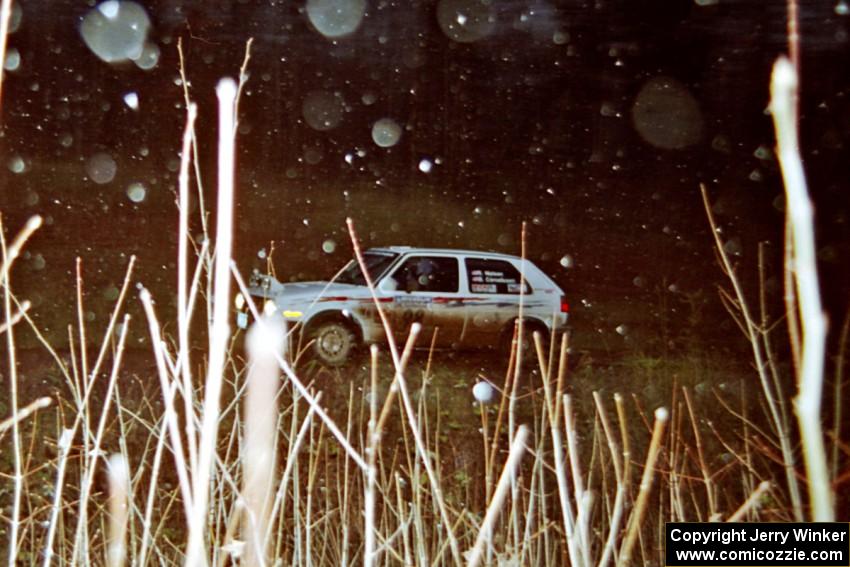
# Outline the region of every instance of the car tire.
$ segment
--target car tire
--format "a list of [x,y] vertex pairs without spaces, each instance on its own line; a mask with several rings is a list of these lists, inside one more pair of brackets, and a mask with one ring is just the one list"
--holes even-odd
[[356,345],[355,335],[345,323],[338,321],[326,321],[318,324],[309,334],[309,338],[313,341],[312,351],[316,359],[324,365],[334,367],[342,366],[349,358]]

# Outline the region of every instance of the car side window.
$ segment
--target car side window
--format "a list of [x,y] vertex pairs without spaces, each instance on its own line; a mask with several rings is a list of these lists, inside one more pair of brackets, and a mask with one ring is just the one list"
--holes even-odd
[[457,293],[459,286],[459,273],[458,262],[456,258],[433,256],[411,256],[394,272],[393,277],[397,283],[397,289],[409,292],[446,292]]
[[523,290],[520,284],[522,278],[520,272],[511,263],[501,260],[477,258],[467,258],[465,261],[471,293],[510,294],[530,293],[527,281]]

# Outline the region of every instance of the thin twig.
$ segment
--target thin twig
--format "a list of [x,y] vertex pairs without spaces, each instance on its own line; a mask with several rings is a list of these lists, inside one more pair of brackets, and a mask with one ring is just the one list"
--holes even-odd
[[742,505],[728,518],[727,522],[739,522],[752,508],[757,508],[762,499],[764,493],[771,489],[771,483],[768,481],[763,481],[758,486]]
[[732,266],[728,255],[725,251],[709,201],[708,193],[704,184],[700,184],[704,207],[715,242],[715,246],[727,276],[735,292],[748,339],[764,396],[769,412],[770,423],[779,439],[783,457],[786,478],[796,521],[802,521],[803,517],[799,485],[794,474],[796,459],[790,439],[790,425],[787,420],[783,420],[779,405],[785,403],[774,391],[767,375],[767,365],[762,351],[761,332],[750,312],[739,280]]
[[12,427],[14,423],[18,423],[26,419],[38,410],[46,408],[52,403],[52,399],[48,397],[42,397],[32,402],[27,406],[21,409],[15,414],[0,422],[0,438],[6,430]]

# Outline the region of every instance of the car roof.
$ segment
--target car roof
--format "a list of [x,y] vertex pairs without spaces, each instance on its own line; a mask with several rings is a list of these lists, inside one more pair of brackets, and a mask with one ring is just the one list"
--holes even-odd
[[425,248],[406,246],[388,246],[386,247],[380,247],[370,248],[367,252],[408,254],[407,253],[442,254],[464,255],[497,259],[503,259],[522,260],[518,256],[502,253],[462,249],[440,248]]

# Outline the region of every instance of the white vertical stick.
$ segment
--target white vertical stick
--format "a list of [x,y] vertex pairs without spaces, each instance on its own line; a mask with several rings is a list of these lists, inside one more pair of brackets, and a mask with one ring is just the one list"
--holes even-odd
[[197,114],[197,106],[191,102],[187,109],[187,116],[182,143],[179,177],[179,193],[178,212],[179,216],[178,239],[178,336],[179,344],[178,365],[182,379],[186,420],[185,424],[190,466],[193,471],[197,466],[197,437],[195,427],[193,400],[193,389],[190,366],[189,323],[189,314],[187,294],[188,262],[188,241],[190,237],[188,220],[189,210],[189,164],[191,160],[192,142],[194,135],[194,124]]
[[467,563],[467,567],[476,567],[481,560],[484,549],[484,545],[492,534],[492,528],[501,511],[502,505],[513,480],[516,476],[517,469],[526,448],[526,443],[529,433],[528,426],[520,425],[517,430],[511,445],[508,457],[481,526],[473,548],[469,552]]
[[109,492],[108,505],[109,515],[107,553],[107,563],[109,567],[121,567],[125,565],[127,556],[126,537],[129,519],[129,507],[130,477],[128,464],[123,455],[115,454],[110,457],[108,464]]
[[53,544],[55,538],[60,511],[63,507],[62,500],[66,467],[69,453],[75,432],[71,429],[64,429],[58,441],[59,455],[57,469],[57,476],[51,508],[51,512],[50,517],[44,550],[44,559],[41,567],[50,567],[54,555]]
[[370,416],[367,428],[367,460],[368,468],[366,472],[366,481],[364,489],[364,511],[365,527],[363,563],[364,567],[373,567],[376,561],[375,510],[377,475],[376,461],[380,434],[377,430],[378,415],[377,410],[377,368],[378,346],[373,344],[370,348],[371,362],[371,381],[369,393],[370,411]]
[[3,63],[6,61],[6,48],[11,12],[12,0],[3,0],[0,4],[0,94],[2,94],[2,83],[4,67]]
[[283,320],[267,320],[264,325],[253,324],[247,336],[247,347],[250,363],[247,379],[247,390],[245,402],[245,436],[242,462],[243,470],[243,483],[242,496],[245,501],[242,529],[246,548],[242,564],[248,567],[258,566],[267,564],[268,526],[274,491],[274,474],[276,467],[277,393],[280,382],[276,356],[284,351],[285,333]]
[[775,62],[771,83],[771,107],[777,139],[777,151],[785,185],[788,215],[793,243],[792,261],[803,336],[802,364],[798,380],[798,395],[794,401],[804,448],[803,454],[807,473],[807,484],[814,521],[834,521],[834,504],[829,479],[820,419],[826,332],[826,320],[821,303],[817,270],[813,223],[814,211],[809,196],[800,153],[795,112],[795,103],[799,77],[789,59],[782,57]]
[[218,191],[213,312],[210,336],[209,364],[205,390],[201,437],[199,448],[198,466],[193,479],[193,507],[189,525],[189,540],[185,565],[191,567],[200,567],[208,564],[204,546],[210,480],[217,440],[220,398],[227,345],[230,332],[228,321],[229,314],[230,264],[233,235],[233,207],[235,160],[235,102],[237,87],[233,79],[225,78],[220,81],[216,89],[219,103]]

